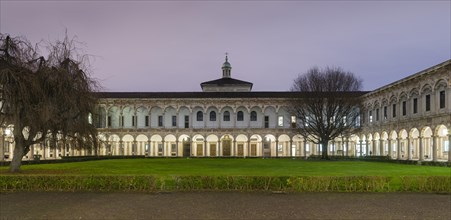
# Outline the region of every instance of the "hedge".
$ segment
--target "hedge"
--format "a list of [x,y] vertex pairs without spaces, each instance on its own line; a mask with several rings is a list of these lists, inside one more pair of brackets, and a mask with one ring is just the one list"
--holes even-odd
[[392,177],[372,176],[306,176],[294,177],[282,176],[278,177],[256,176],[175,176],[163,178],[152,176],[58,176],[54,175],[42,176],[0,175],[0,192],[29,191],[64,191],[75,192],[82,191],[105,192],[150,192],[173,191],[242,191],[246,192],[259,191],[308,192],[440,192],[451,193],[451,176],[408,176],[399,178],[400,184],[394,184]]

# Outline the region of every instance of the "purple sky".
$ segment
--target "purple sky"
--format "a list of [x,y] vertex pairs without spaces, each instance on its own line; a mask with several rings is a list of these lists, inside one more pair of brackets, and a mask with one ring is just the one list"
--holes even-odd
[[92,60],[93,76],[99,80],[105,91],[201,91],[199,83],[222,77],[220,68],[224,60],[224,53],[229,51],[229,60],[232,65],[232,77],[254,83],[253,91],[285,91],[289,89],[295,77],[313,66],[339,66],[363,78],[364,90],[372,90],[447,60],[451,58],[451,1],[400,1],[396,2],[356,1],[322,1],[318,2],[308,1],[235,1],[231,2],[177,1],[166,2],[154,1],[91,1],[0,1],[0,32],[15,36],[22,35],[34,43],[44,40],[54,40],[63,37],[66,27],[70,36],[76,35],[86,45],[85,52],[96,57]]

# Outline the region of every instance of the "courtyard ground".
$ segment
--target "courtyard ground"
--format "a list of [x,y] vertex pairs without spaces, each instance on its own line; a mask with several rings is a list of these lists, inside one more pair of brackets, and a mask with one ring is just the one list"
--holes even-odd
[[0,219],[158,219],[451,219],[451,194],[397,193],[296,193],[290,194],[268,193],[211,192],[163,193],[154,194],[150,193],[93,193],[31,192],[21,193],[0,193]]

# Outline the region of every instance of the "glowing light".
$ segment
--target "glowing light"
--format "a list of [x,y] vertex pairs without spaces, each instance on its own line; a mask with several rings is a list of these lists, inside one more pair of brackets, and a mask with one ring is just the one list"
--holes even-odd
[[11,129],[10,128],[6,128],[5,131],[5,135],[10,135],[11,133]]

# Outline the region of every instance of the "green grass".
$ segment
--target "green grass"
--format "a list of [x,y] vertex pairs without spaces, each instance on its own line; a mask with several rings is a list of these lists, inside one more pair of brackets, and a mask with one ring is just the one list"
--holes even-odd
[[[178,158],[167,159],[163,158],[154,158],[150,159],[127,159],[105,160],[81,162],[50,164],[26,165],[21,166],[22,172],[18,175],[149,175],[161,177],[182,176],[383,176],[390,177],[411,176],[451,176],[451,168],[444,167],[421,166],[379,162],[349,161],[309,161],[289,159],[264,159],[260,158],[250,159],[239,159],[229,158],[225,159],[205,158],[194,159]],[[0,167],[0,175],[10,175],[7,171],[9,167]]]

